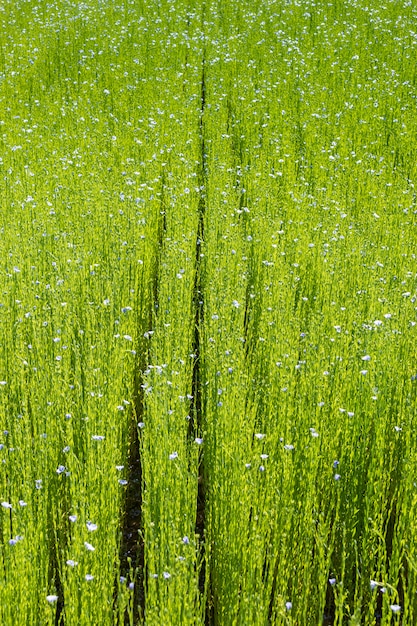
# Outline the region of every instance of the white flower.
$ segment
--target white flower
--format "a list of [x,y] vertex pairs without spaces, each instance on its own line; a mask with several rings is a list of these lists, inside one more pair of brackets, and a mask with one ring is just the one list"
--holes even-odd
[[48,595],[47,597],[46,595],[46,600],[51,604],[57,603],[58,597],[57,595]]
[[101,435],[92,435],[92,440],[97,441],[101,441],[105,439],[105,436]]
[[88,581],[92,581],[94,578],[94,576],[90,574],[86,574],[85,576],[85,580]]
[[85,548],[89,551],[95,551],[95,549],[90,543],[86,542],[84,542],[84,544]]
[[87,526],[87,530],[91,532],[96,531],[98,527],[97,528],[97,524],[95,524],[89,521],[87,521],[86,526]]
[[390,609],[395,613],[399,613],[401,610],[401,606],[397,604],[392,604],[391,606],[390,604]]
[[78,565],[78,562],[75,561],[71,559],[70,559],[66,561],[66,564],[71,567],[74,567]]
[[69,520],[73,523],[77,521],[77,515],[69,515]]
[[6,502],[1,502],[1,506],[6,509],[12,509],[12,505],[10,503]]
[[178,453],[176,452],[174,452],[170,454],[169,457],[170,460],[174,460],[174,459],[178,458]]

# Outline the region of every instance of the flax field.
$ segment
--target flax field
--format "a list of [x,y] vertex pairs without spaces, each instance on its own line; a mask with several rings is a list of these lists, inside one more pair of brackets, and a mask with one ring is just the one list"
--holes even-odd
[[416,625],[417,613],[417,5],[408,0],[2,0],[0,10],[0,626],[217,626]]

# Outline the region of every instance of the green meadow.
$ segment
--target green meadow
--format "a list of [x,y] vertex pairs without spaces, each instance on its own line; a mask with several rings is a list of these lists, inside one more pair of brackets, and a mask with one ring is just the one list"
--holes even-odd
[[0,4],[0,620],[2,626],[218,626],[415,625],[417,621],[417,8],[411,0],[190,0],[3,0]]

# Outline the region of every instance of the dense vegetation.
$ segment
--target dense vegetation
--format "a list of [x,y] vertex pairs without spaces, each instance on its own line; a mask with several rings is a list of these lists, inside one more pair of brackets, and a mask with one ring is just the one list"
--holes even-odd
[[120,624],[181,625],[352,624],[415,624],[417,620],[417,444],[416,413],[417,366],[416,91],[417,10],[412,2],[365,0],[195,0],[55,1],[3,0],[0,11],[0,624],[83,626]]

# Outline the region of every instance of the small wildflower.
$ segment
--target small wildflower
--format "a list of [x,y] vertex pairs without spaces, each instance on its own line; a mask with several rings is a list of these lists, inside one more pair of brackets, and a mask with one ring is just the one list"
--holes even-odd
[[12,505],[10,503],[6,502],[1,502],[1,506],[6,509],[12,509]]
[[71,559],[70,559],[66,561],[66,564],[71,567],[74,567],[78,565],[78,562],[75,561]]
[[105,436],[101,435],[92,435],[92,440],[97,441],[101,441],[105,439]]
[[286,601],[285,607],[286,605],[286,610],[289,611],[292,609],[292,603],[288,601],[287,603]]
[[85,548],[89,551],[95,551],[95,549],[90,543],[86,542],[84,542],[84,544]]
[[27,505],[27,503],[23,500],[19,500],[19,506],[22,507],[26,507]]
[[284,449],[289,450],[294,450],[294,445],[290,444],[285,444],[284,447]]
[[174,460],[174,459],[178,458],[178,453],[176,452],[174,452],[170,454],[169,457],[170,460]]
[[255,436],[258,440],[261,440],[265,438],[266,436],[265,434],[261,433],[255,433],[254,437]]
[[121,486],[126,486],[128,483],[129,482],[125,479],[119,479],[118,482]]
[[89,521],[87,521],[86,526],[87,526],[87,530],[90,532],[96,531],[98,527],[97,524],[95,524]]
[[77,515],[69,515],[69,520],[73,523],[77,521]]
[[391,609],[393,613],[399,613],[401,610],[401,606],[397,604],[392,604],[391,606],[390,604],[390,609]]
[[198,437],[196,438],[194,439],[196,440],[194,440],[196,444],[201,445],[203,443],[203,439]]
[[58,596],[56,595],[47,595],[46,598],[47,602],[51,604],[53,604],[57,602],[58,598]]
[[90,574],[86,574],[85,576],[85,580],[88,581],[92,581],[94,578],[94,576]]
[[370,587],[372,591],[376,589],[378,585],[378,583],[374,580],[371,579],[370,582]]
[[334,586],[336,583],[336,578],[329,578],[328,581],[331,586]]
[[190,541],[188,536],[184,536],[182,540],[183,544],[188,545],[189,545]]
[[335,474],[334,476],[334,480],[337,481],[339,481],[341,477],[341,475],[339,474]]
[[171,574],[167,572],[163,572],[163,577],[166,581],[167,580],[171,578]]

